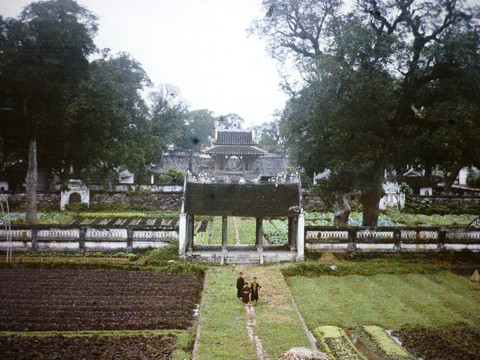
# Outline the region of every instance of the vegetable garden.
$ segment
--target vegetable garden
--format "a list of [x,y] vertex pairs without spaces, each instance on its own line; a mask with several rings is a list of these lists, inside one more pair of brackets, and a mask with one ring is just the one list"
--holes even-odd
[[0,332],[0,357],[7,359],[38,358],[100,358],[104,359],[127,358],[171,359],[177,338],[193,325],[195,308],[199,304],[203,287],[203,278],[195,275],[179,275],[150,271],[91,270],[37,269],[8,268],[0,270]]

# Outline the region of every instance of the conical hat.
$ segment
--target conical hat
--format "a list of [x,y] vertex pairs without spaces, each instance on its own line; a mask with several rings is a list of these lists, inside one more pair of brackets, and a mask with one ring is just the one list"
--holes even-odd
[[470,278],[470,280],[476,282],[480,282],[480,275],[478,270],[475,270],[475,272],[473,274]]

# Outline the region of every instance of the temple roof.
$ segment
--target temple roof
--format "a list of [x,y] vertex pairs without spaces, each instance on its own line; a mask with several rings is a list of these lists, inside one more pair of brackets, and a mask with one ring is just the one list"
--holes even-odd
[[236,130],[217,130],[217,135],[215,143],[217,145],[244,145],[242,146],[248,145],[256,145],[253,139],[252,131]]
[[265,151],[258,148],[254,146],[239,146],[221,145],[217,145],[205,151],[206,154],[215,155],[265,155],[266,153]]
[[266,154],[267,152],[255,146],[257,144],[253,139],[253,135],[252,131],[238,130],[218,130],[216,136],[214,143],[215,145],[204,152],[210,155],[254,155],[261,156]]

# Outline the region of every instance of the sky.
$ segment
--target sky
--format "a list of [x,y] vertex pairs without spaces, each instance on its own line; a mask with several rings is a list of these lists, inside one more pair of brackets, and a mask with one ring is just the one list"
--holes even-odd
[[[140,62],[152,81],[157,86],[165,83],[176,86],[191,109],[207,109],[213,111],[216,116],[235,113],[244,118],[247,126],[256,125],[274,120],[273,113],[282,109],[288,97],[279,88],[280,78],[278,74],[276,61],[270,58],[266,51],[265,42],[254,36],[249,37],[246,30],[254,18],[264,16],[264,11],[261,6],[262,0],[76,0],[99,17],[99,30],[95,42],[99,48],[110,48],[113,53],[125,51],[129,53]],[[32,0],[0,0],[0,14],[4,17],[17,17],[25,5],[29,4]],[[480,0],[468,0],[469,4],[480,4]]]
[[[110,48],[113,53],[124,51],[130,53],[143,67],[153,83],[157,86],[166,83],[177,87],[190,109],[209,109],[217,116],[234,113],[244,118],[247,126],[256,125],[274,120],[273,113],[282,109],[287,97],[279,88],[280,78],[277,71],[277,63],[267,55],[265,43],[253,35],[249,37],[246,30],[250,25],[253,19],[264,15],[261,5],[261,0],[76,0],[99,17],[99,30],[94,42],[100,48]],[[21,11],[32,0],[0,0],[0,14],[4,17],[18,17]]]

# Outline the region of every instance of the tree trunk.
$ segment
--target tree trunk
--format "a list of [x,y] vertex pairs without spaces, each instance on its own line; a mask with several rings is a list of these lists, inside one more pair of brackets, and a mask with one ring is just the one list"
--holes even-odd
[[335,196],[335,202],[333,207],[334,213],[334,225],[337,226],[347,226],[348,224],[349,215],[351,211],[351,207],[350,207],[348,202],[347,195],[343,195],[339,196]]
[[378,222],[379,212],[379,202],[384,194],[383,189],[370,189],[362,192],[360,196],[360,202],[363,207],[363,217],[362,226],[377,226]]
[[37,184],[38,180],[37,157],[37,148],[36,139],[32,139],[29,144],[28,163],[28,168],[26,180],[27,203],[26,214],[26,220],[28,224],[32,224],[37,222]]
[[462,168],[458,167],[456,168],[451,168],[447,170],[444,170],[444,192],[450,192],[453,185],[461,169]]

